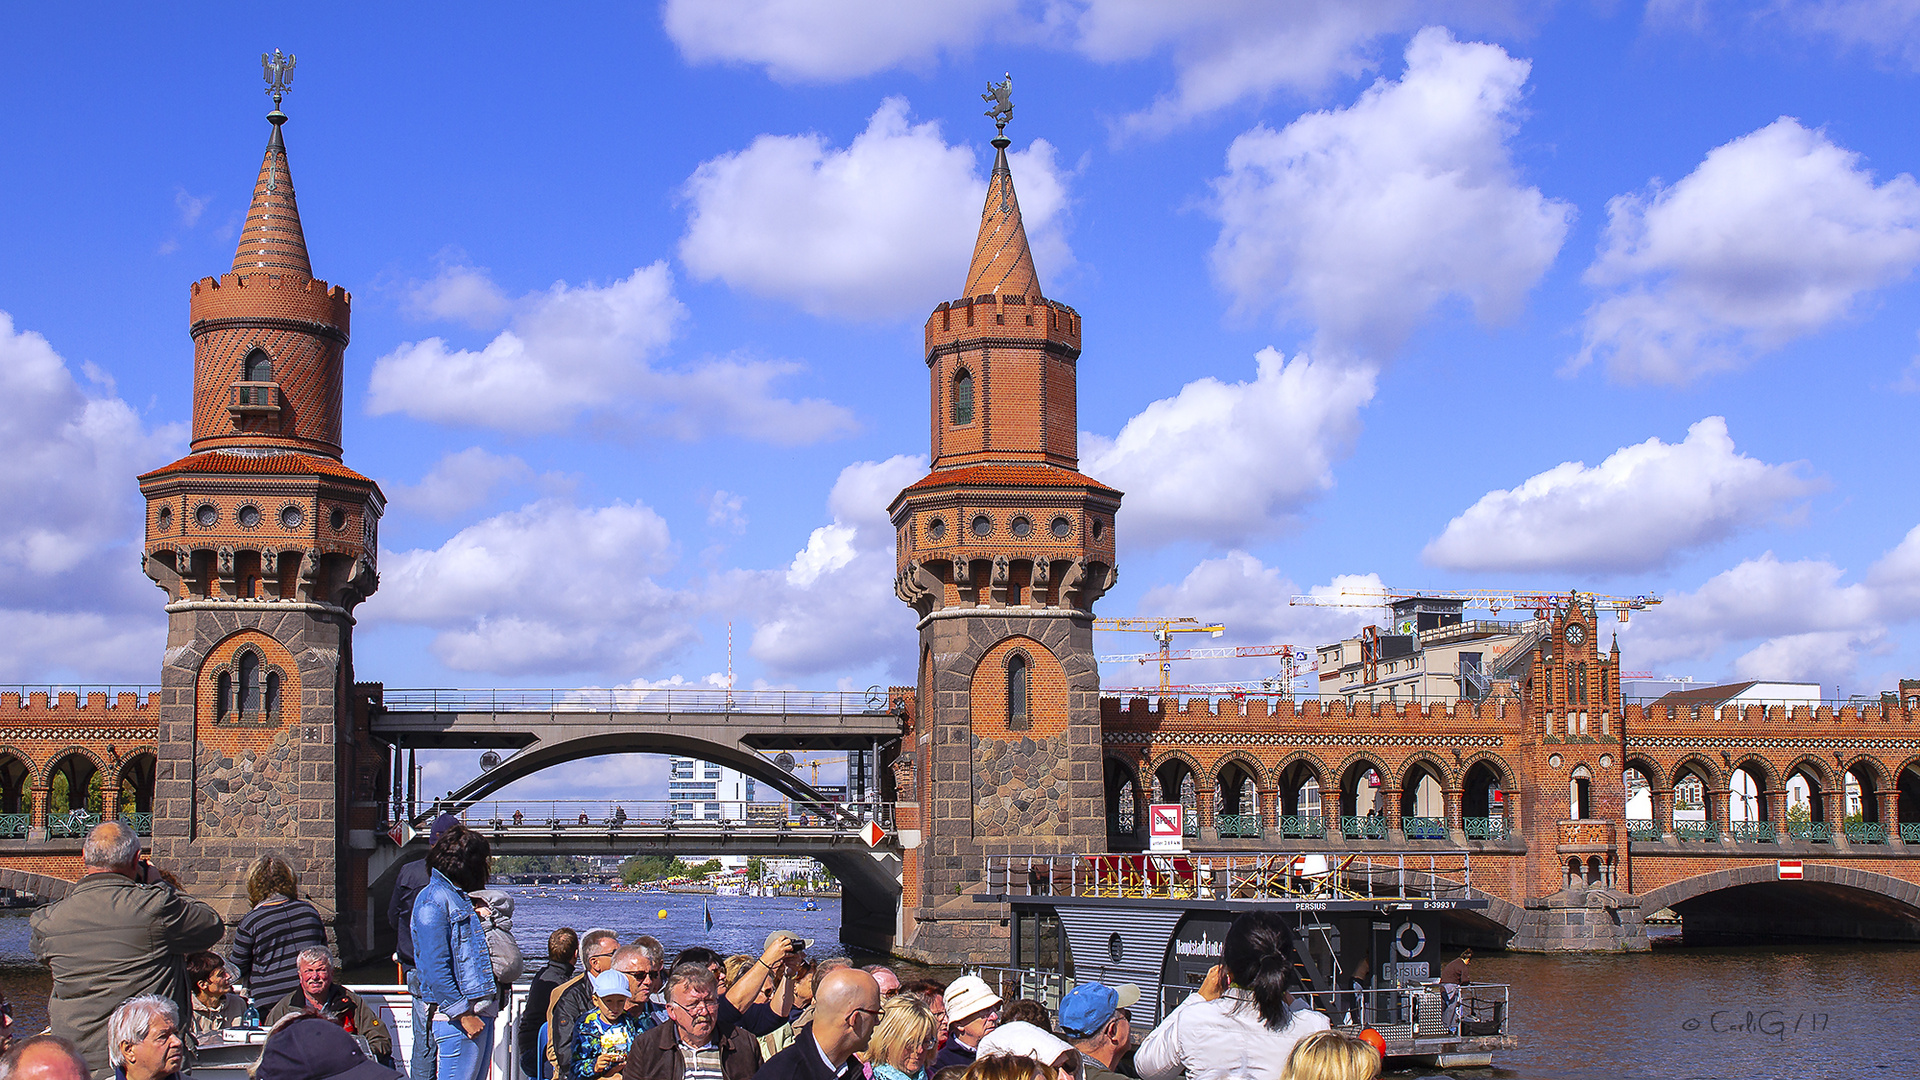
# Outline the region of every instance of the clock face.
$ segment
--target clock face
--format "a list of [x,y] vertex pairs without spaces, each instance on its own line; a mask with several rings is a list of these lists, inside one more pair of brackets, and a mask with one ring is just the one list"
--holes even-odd
[[1577,646],[1584,641],[1586,634],[1584,626],[1577,623],[1566,625],[1564,636],[1567,644]]

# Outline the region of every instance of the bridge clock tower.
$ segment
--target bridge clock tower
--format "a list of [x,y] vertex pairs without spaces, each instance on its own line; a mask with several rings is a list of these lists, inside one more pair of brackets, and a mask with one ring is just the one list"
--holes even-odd
[[1079,313],[1041,294],[1001,133],[963,297],[937,305],[925,327],[932,447],[932,471],[898,495],[889,508],[897,539],[896,594],[919,614],[919,669],[914,736],[894,774],[918,789],[897,794],[921,807],[918,847],[909,831],[899,951],[952,963],[1005,957],[1004,911],[972,902],[991,854],[1104,852],[1106,837],[1101,764],[1099,686],[1092,646],[1093,606],[1116,579],[1114,521],[1122,494],[1077,471],[1076,377],[1082,336]]
[[347,857],[349,824],[368,830],[378,815],[368,808],[381,790],[380,757],[365,745],[354,770],[351,636],[354,606],[376,589],[376,527],[384,502],[377,485],[342,463],[342,366],[349,335],[350,295],[313,276],[295,198],[276,93],[270,133],[231,271],[192,284],[189,307],[195,359],[190,455],[138,478],[146,503],[144,570],[166,594],[168,640],[163,666],[153,847],[156,859],[179,873],[187,887],[235,919],[247,909],[244,876],[251,860],[266,852],[285,855],[299,876],[302,889],[340,933],[343,956],[365,948],[365,933],[348,934],[364,894],[364,861]]

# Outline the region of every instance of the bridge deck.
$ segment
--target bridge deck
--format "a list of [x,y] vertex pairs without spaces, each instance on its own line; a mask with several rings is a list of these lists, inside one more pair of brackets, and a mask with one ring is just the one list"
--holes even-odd
[[714,690],[588,688],[508,690],[386,689],[372,725],[376,735],[412,748],[486,748],[521,749],[539,741],[560,741],[582,731],[671,730],[695,740],[733,743],[754,750],[860,750],[900,736],[903,722],[883,692],[741,691]]

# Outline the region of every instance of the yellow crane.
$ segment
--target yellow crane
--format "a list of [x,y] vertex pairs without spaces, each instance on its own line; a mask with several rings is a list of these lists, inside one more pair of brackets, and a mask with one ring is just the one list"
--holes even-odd
[[1612,611],[1622,623],[1629,621],[1630,612],[1655,606],[1663,602],[1659,595],[1619,596],[1571,590],[1565,594],[1501,590],[1423,590],[1419,591],[1342,589],[1339,593],[1328,595],[1293,595],[1289,606],[1342,607],[1350,608],[1389,607],[1398,601],[1416,599],[1456,600],[1469,607],[1484,608],[1497,615],[1504,609],[1532,609],[1537,617],[1544,618],[1549,610],[1570,606],[1577,603],[1592,607],[1596,611]]
[[1095,619],[1093,629],[1127,632],[1151,632],[1159,645],[1159,688],[1162,696],[1166,695],[1171,684],[1172,643],[1174,633],[1206,633],[1214,637],[1221,637],[1225,631],[1224,624],[1202,624],[1193,617],[1127,617]]

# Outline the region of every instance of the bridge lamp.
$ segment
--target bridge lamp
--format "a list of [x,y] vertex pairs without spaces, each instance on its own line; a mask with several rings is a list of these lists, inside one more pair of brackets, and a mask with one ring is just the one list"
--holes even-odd
[[503,759],[497,751],[489,750],[481,755],[479,762],[483,771],[490,771],[500,765]]

